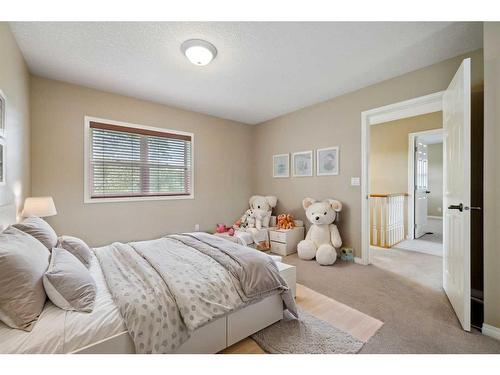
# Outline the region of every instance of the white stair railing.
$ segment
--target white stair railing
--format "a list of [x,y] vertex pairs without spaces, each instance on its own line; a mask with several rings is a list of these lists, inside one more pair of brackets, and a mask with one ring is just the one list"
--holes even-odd
[[374,246],[389,248],[401,241],[405,238],[404,218],[406,193],[396,193],[394,194],[371,194],[369,199],[370,207],[370,244]]

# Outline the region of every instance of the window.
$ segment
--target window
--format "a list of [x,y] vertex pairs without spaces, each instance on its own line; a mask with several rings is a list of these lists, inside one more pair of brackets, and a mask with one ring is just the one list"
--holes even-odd
[[419,189],[428,189],[428,164],[427,147],[428,146],[418,142],[417,149],[417,154],[416,177],[416,187]]
[[86,118],[87,140],[86,177],[86,202],[109,200],[192,198],[192,182],[193,178],[192,159],[192,134],[162,129],[120,123],[98,119],[92,119]]

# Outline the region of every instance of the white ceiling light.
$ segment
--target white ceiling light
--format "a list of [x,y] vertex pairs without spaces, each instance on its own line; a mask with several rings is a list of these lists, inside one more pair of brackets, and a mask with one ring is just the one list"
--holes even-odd
[[203,66],[207,65],[215,58],[217,54],[217,50],[214,45],[204,40],[196,39],[190,39],[181,44],[181,50],[189,60],[192,63],[199,66]]

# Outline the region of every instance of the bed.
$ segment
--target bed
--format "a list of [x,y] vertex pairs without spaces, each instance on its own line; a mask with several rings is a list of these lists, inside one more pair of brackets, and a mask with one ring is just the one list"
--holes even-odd
[[[142,304],[147,310],[168,308],[169,303],[162,300],[161,288],[157,283],[160,277],[170,277],[162,273],[175,274],[174,270],[187,273],[182,280],[206,280],[213,283],[214,279],[207,278],[208,273],[218,269],[220,280],[227,284],[227,276],[233,284],[239,277],[244,279],[247,272],[241,265],[253,260],[253,253],[258,254],[260,261],[266,262],[266,255],[256,251],[207,234],[193,233],[155,240],[124,244],[117,243],[94,250],[90,271],[97,285],[97,295],[94,310],[90,313],[67,311],[58,308],[48,301],[38,321],[31,332],[12,329],[0,322],[0,353],[150,353],[215,353],[282,319],[284,306],[294,310],[293,293],[295,286],[295,274],[289,272],[288,266],[269,260],[277,272],[271,271],[281,285],[271,290],[258,291],[254,296],[241,285],[236,285],[232,298],[239,295],[248,296],[235,304],[225,303],[220,304],[218,313],[201,315],[191,319],[197,323],[189,325],[190,313],[186,313],[185,301],[193,301],[192,291],[179,292],[182,288],[172,285],[178,280],[174,278],[165,282],[166,287],[179,311],[175,313],[185,322],[184,329],[163,331],[158,316],[155,323],[151,311],[152,320],[137,324],[138,317],[130,314],[131,299],[123,300],[129,292],[117,281],[120,273],[124,278],[129,278],[131,273],[137,275],[138,269],[130,271],[127,267],[135,265],[135,257],[128,257],[133,246],[139,249],[137,255],[150,263],[155,270],[151,292],[157,300]],[[160,341],[155,337],[166,337],[166,333],[186,336],[174,347],[167,341],[168,349],[158,346]],[[146,336],[150,341],[149,346],[146,339],[141,341],[139,327],[148,327],[150,331]],[[205,263],[196,263],[200,259],[211,259],[206,255],[212,252],[213,259]],[[162,265],[163,257],[169,258],[168,265]],[[178,254],[192,254],[185,259]],[[224,262],[228,272],[222,272]],[[202,249],[193,249],[194,243]],[[184,266],[187,258],[191,264]],[[153,274],[149,268],[144,272]],[[164,251],[158,256],[158,251]]]

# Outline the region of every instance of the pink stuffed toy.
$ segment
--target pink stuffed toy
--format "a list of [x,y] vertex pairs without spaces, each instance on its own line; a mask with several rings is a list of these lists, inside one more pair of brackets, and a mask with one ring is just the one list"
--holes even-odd
[[225,224],[217,224],[216,227],[216,232],[219,233],[225,233],[227,230]]
[[235,231],[234,228],[230,227],[228,227],[224,224],[216,224],[216,232],[219,233],[225,233],[227,232],[229,236],[234,236]]

